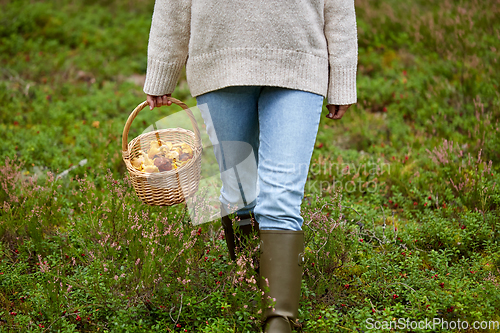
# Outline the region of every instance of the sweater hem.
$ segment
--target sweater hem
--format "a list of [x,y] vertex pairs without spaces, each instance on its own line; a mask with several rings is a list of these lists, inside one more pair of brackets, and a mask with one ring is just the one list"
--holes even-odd
[[311,92],[326,97],[328,89],[328,59],[307,53],[289,50],[260,48],[260,49],[233,48],[220,50],[216,52],[189,57],[186,64],[186,77],[193,97],[230,86],[246,86],[250,85],[261,86],[274,86]]

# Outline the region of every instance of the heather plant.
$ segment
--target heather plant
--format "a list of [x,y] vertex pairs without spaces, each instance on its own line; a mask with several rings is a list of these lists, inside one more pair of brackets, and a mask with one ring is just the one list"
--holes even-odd
[[464,204],[474,207],[481,207],[483,211],[488,208],[490,201],[491,194],[495,193],[496,182],[494,180],[491,160],[487,163],[483,161],[481,156],[482,150],[479,151],[477,158],[473,157],[469,153],[465,157],[463,151],[453,147],[453,142],[448,143],[446,139],[440,147],[435,147],[432,152],[428,151],[434,164],[439,166],[442,171],[443,176],[447,178],[445,183],[452,186],[454,196],[461,198]]
[[[135,196],[131,194],[132,189],[126,178],[120,181],[116,180],[109,174],[101,176],[107,183],[100,191],[96,190],[95,183],[86,178],[73,180],[75,188],[67,191],[66,195],[72,197],[76,207],[66,225],[55,228],[50,238],[43,232],[38,238],[20,231],[9,236],[15,239],[24,238],[29,239],[25,252],[14,250],[13,256],[29,266],[19,265],[7,273],[10,278],[27,270],[35,269],[35,273],[21,280],[8,278],[1,281],[6,289],[23,289],[20,303],[30,305],[19,308],[38,313],[37,319],[43,326],[50,324],[51,318],[61,318],[53,323],[56,327],[61,327],[61,321],[70,320],[80,323],[79,327],[86,327],[117,310],[125,299],[128,308],[141,307],[157,320],[169,318],[173,308],[163,305],[175,300],[180,315],[183,305],[198,315],[199,321],[188,323],[178,315],[173,325],[193,329],[209,318],[235,309],[239,312],[238,321],[242,321],[241,325],[251,331],[252,318],[248,303],[255,313],[260,307],[260,300],[257,296],[256,277],[252,269],[252,260],[242,256],[237,263],[227,263],[222,234],[217,230],[204,226],[195,228],[185,221],[187,215],[185,209],[168,211],[156,209],[144,211]],[[40,204],[44,188],[39,186],[32,192]],[[28,290],[36,285],[40,292],[29,296]],[[29,219],[25,221],[28,228],[37,224]],[[41,215],[37,217],[42,224],[48,217]],[[244,299],[249,302],[241,305],[236,299]],[[158,293],[162,299],[150,300]],[[70,308],[73,315],[65,315]],[[130,285],[138,286],[129,290]]]
[[0,182],[2,186],[3,207],[2,216],[2,220],[0,224],[0,231],[6,240],[14,242],[19,235],[30,237],[37,246],[36,250],[42,253],[49,249],[44,249],[43,239],[45,234],[50,234],[64,223],[64,218],[69,211],[67,199],[63,197],[59,197],[58,193],[62,185],[54,183],[54,176],[48,172],[47,177],[47,181],[40,185],[36,176],[28,176],[20,170],[22,164],[16,164],[16,159],[11,160],[7,158],[3,166],[0,171]]
[[334,297],[335,291],[331,289],[329,275],[337,270],[349,261],[349,248],[348,237],[349,229],[344,220],[341,191],[337,190],[329,203],[319,199],[317,206],[313,209],[304,211],[304,229],[307,233],[305,253],[305,259],[306,265],[304,271],[304,276],[311,280],[314,284],[307,286],[315,295],[324,292],[324,297]]

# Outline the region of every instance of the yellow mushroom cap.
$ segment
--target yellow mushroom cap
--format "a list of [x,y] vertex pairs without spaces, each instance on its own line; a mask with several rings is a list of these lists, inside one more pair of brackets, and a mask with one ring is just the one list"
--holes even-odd
[[149,149],[148,153],[148,157],[151,158],[152,158],[160,152],[159,148],[153,146]]
[[181,146],[182,149],[184,153],[188,153],[189,154],[193,152],[191,147],[186,143],[183,143]]
[[159,169],[154,165],[148,165],[144,167],[144,172],[149,173],[155,173],[159,172]]
[[152,159],[150,159],[146,153],[142,152],[143,161],[143,165],[145,166],[150,165],[154,165],[154,163]]
[[144,160],[142,155],[139,157],[135,158],[131,160],[131,163],[133,167],[139,170],[141,169],[141,166]]

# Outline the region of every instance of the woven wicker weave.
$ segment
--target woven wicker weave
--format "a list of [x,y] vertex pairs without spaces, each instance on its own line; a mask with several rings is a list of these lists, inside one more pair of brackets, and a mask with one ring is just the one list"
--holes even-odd
[[[168,96],[168,100],[180,106],[185,110],[189,117],[193,126],[194,132],[179,127],[175,128],[162,129],[144,133],[135,138],[128,143],[128,132],[133,121],[139,112],[149,104],[146,101],[138,105],[130,115],[123,130],[122,143],[122,156],[128,170],[132,184],[138,197],[146,204],[153,206],[170,206],[184,202],[188,198],[194,195],[197,191],[200,178],[201,168],[201,157],[202,149],[199,129],[196,120],[187,105],[180,101]],[[132,166],[131,160],[141,155],[141,145],[149,147],[149,142],[158,139],[175,144],[186,143],[193,149],[193,158],[188,161],[184,166],[174,169],[157,173],[146,173],[138,170]]]

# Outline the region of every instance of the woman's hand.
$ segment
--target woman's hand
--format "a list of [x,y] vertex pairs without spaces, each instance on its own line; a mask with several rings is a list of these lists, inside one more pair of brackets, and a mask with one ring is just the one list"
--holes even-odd
[[332,119],[341,119],[347,110],[352,104],[348,105],[327,105],[327,109],[329,110],[329,114],[325,117]]
[[170,106],[172,103],[171,101],[167,100],[167,97],[171,97],[171,94],[167,94],[160,96],[153,96],[148,94],[147,97],[147,101],[150,107],[150,110],[153,110],[154,107],[160,107],[164,105]]

